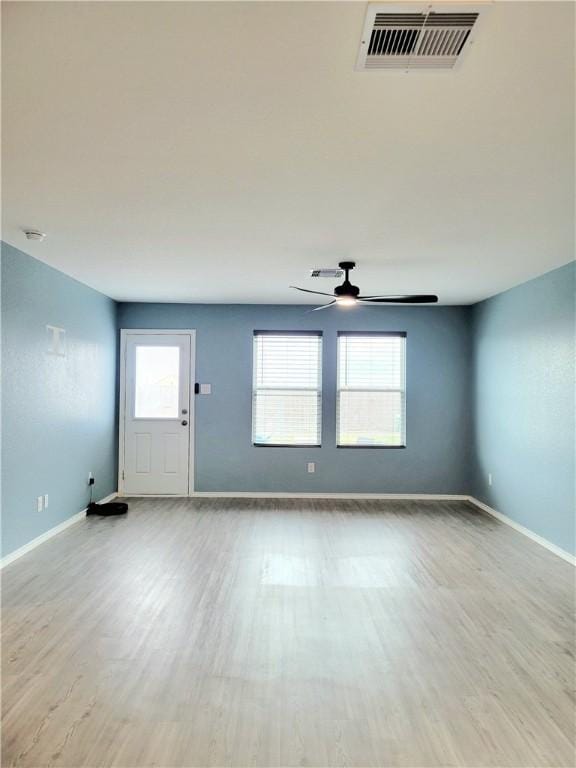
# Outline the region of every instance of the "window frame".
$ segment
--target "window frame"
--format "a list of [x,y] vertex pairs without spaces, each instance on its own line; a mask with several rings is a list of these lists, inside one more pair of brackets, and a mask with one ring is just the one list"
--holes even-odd
[[[252,400],[251,423],[251,443],[254,448],[302,448],[306,449],[322,447],[323,423],[323,331],[319,330],[264,330],[254,329],[252,336],[252,391],[251,396]],[[255,409],[255,395],[257,391],[255,374],[257,362],[256,349],[256,340],[258,336],[310,336],[319,338],[318,388],[300,388],[304,391],[315,391],[318,395],[318,429],[319,443],[260,443],[254,441]],[[295,388],[284,388],[297,390]]]
[[[407,365],[407,332],[403,331],[337,331],[336,365],[336,409],[335,440],[337,449],[383,450],[406,449],[407,445],[407,379],[406,375]],[[345,336],[356,336],[397,337],[404,340],[403,369],[404,389],[392,388],[385,388],[366,391],[377,391],[400,392],[402,397],[403,428],[402,433],[403,443],[396,445],[379,445],[375,444],[357,445],[339,445],[340,403],[340,369],[339,338]]]

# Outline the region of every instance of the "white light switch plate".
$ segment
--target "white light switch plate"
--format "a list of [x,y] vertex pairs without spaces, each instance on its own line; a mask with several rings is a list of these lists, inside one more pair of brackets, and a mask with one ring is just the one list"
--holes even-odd
[[45,509],[48,508],[49,504],[49,496],[50,495],[46,494],[44,496],[44,507]]
[[43,496],[38,496],[37,499],[37,511],[40,512],[43,510]]
[[200,386],[200,394],[205,395],[210,395],[211,393],[211,384],[209,383],[201,383]]
[[310,473],[315,473],[315,462],[308,462],[307,465],[307,472]]

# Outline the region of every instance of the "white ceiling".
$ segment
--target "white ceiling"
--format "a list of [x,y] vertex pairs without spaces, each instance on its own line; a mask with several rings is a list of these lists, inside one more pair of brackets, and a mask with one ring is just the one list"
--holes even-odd
[[[459,71],[447,73],[364,73],[353,70],[367,5],[354,2],[252,2],[3,3],[3,239],[119,300],[287,303],[307,301],[288,284],[330,291],[334,281],[308,279],[309,268],[332,266],[345,257],[359,262],[354,277],[364,293],[437,292],[443,303],[472,303],[570,261],[574,254],[574,4],[545,2],[495,2]],[[34,225],[49,234],[43,243],[26,242],[20,228]]]

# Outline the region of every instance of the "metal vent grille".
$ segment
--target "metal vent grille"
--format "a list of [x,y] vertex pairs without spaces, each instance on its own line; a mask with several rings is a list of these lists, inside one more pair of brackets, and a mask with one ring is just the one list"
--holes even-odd
[[428,7],[416,12],[407,13],[403,11],[393,12],[390,6],[385,10],[377,10],[387,6],[371,5],[368,9],[364,34],[361,43],[358,64],[358,69],[401,69],[405,70],[429,68],[438,69],[453,68],[470,38],[473,29],[479,16],[479,11],[470,9],[445,11],[432,10]]
[[310,277],[336,278],[340,278],[344,275],[344,271],[339,268],[319,268],[317,269],[312,269],[310,273]]

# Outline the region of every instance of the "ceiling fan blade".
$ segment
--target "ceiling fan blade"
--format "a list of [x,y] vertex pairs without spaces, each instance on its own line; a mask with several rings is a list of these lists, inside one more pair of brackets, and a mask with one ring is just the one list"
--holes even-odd
[[435,295],[401,295],[397,296],[359,296],[358,300],[364,303],[411,303],[415,304],[434,303],[438,303],[438,297]]
[[337,303],[335,300],[325,305],[320,306],[308,311],[308,312],[319,311],[330,307]]
[[332,293],[326,293],[302,288],[295,286],[288,286],[290,287],[300,291],[318,295],[328,296],[332,297],[335,295]]

